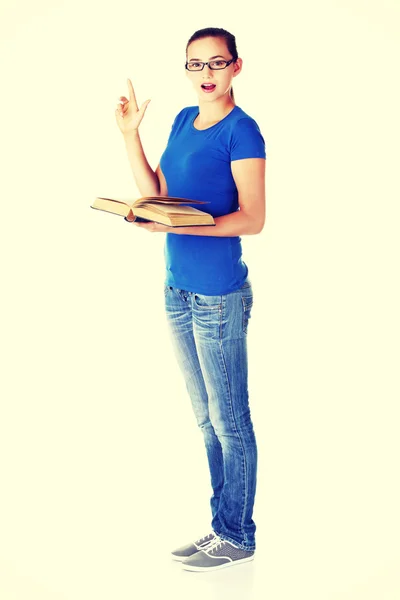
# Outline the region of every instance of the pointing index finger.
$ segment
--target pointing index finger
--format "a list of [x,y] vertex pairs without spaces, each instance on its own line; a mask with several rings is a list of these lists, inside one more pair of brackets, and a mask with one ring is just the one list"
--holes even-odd
[[130,79],[127,79],[127,81],[129,92],[129,97],[130,101],[133,105],[136,111],[138,108],[135,94],[132,83]]

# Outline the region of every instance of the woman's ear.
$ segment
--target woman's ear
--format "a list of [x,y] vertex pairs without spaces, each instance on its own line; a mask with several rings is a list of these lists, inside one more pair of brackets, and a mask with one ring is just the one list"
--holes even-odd
[[243,60],[240,58],[238,58],[234,64],[234,66],[233,77],[237,76],[241,71],[242,70]]

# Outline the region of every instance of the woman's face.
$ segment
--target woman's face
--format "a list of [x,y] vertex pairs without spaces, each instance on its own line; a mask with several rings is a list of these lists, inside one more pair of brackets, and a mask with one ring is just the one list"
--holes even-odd
[[[232,79],[241,71],[242,65],[242,59],[238,58],[236,63],[232,63],[224,69],[218,70],[211,70],[206,64],[202,71],[190,71],[186,70],[187,75],[191,81],[201,102],[212,102],[224,96],[229,96],[229,91],[232,83]],[[211,60],[224,60],[229,61],[232,57],[227,48],[225,40],[221,38],[208,37],[191,42],[187,51],[187,62],[207,62]]]

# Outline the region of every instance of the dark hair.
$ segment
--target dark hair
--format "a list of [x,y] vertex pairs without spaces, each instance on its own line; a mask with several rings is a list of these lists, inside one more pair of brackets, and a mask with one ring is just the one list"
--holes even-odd
[[[228,50],[232,57],[235,62],[238,58],[238,53],[236,45],[236,40],[234,35],[224,29],[220,28],[209,27],[196,31],[190,38],[187,43],[186,48],[186,53],[187,53],[189,45],[196,40],[205,38],[210,37],[221,38],[225,40]],[[233,89],[231,86],[230,94],[233,101],[234,101],[234,96]]]

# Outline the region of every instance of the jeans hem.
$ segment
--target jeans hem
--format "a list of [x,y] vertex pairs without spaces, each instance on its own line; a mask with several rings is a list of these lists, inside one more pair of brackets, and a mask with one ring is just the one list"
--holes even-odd
[[255,544],[251,545],[246,545],[242,544],[230,537],[215,530],[214,529],[214,533],[217,535],[223,540],[227,541],[231,543],[237,547],[245,551],[255,551],[256,547]]

